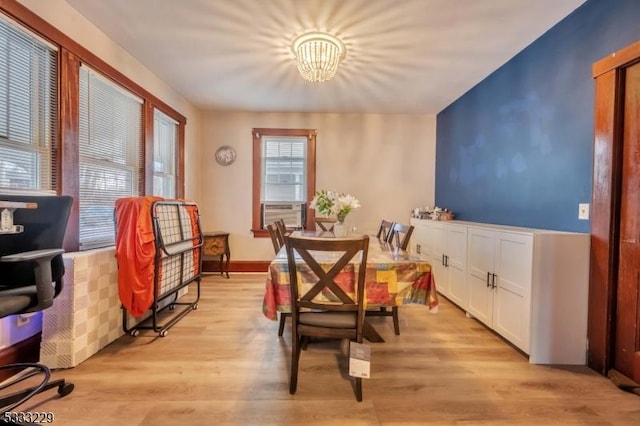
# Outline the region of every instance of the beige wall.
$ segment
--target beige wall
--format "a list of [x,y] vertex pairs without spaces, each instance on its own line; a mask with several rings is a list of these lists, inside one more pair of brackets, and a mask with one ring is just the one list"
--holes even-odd
[[[205,231],[224,230],[231,233],[232,260],[268,260],[274,255],[269,239],[254,239],[250,231],[252,219],[252,127],[281,128],[313,128],[318,130],[317,143],[317,188],[351,193],[360,200],[362,207],[349,215],[346,222],[364,232],[374,232],[382,218],[409,223],[410,210],[418,206],[433,205],[435,170],[435,115],[328,114],[306,113],[206,112],[202,113],[202,200],[200,208],[202,226]],[[230,166],[218,166],[214,156],[215,150],[222,145],[231,145],[237,150],[237,160]]]

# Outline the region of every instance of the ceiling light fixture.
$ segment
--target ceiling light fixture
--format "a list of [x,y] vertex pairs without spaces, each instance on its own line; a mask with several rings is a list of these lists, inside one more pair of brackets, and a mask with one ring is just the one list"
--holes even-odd
[[293,41],[292,50],[296,57],[298,70],[304,79],[313,82],[324,82],[334,77],[338,68],[340,61],[346,56],[346,49],[343,43],[337,38],[329,34],[318,32],[309,32],[298,37]]

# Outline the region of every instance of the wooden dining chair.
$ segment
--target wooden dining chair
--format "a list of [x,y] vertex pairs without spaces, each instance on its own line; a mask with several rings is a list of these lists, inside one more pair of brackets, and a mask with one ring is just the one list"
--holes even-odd
[[[275,254],[277,255],[284,244],[284,237],[281,233],[276,223],[272,224],[268,224],[267,229],[271,238]],[[281,311],[280,316],[278,332],[278,336],[283,336],[286,320],[286,318],[291,317],[290,313],[282,312]]]
[[275,224],[282,238],[282,245],[284,245],[284,237],[287,235],[291,234],[292,231],[287,229],[285,223],[283,219],[279,219],[275,221]]
[[388,236],[386,241],[392,244],[393,246],[403,250],[407,250],[414,227],[413,225],[405,225],[398,223],[394,223],[390,229]]
[[[410,225],[405,225],[398,223],[393,223],[389,229],[386,241],[396,247],[403,250],[407,250],[414,226]],[[400,335],[399,317],[398,306],[393,306],[390,310],[386,307],[382,307],[377,310],[373,309],[368,309],[366,312],[366,316],[389,316],[393,318],[393,322],[395,335]]]
[[283,237],[281,237],[280,233],[276,225],[274,224],[268,224],[267,227],[273,246],[275,254],[277,254],[280,250],[283,245]]
[[383,241],[387,241],[388,237],[393,226],[395,222],[389,221],[383,219],[380,224],[376,234],[376,236],[379,240]]
[[315,219],[314,217],[315,224],[323,231],[332,232],[335,224],[337,221],[337,219],[333,218],[320,217],[316,217]]
[[[363,305],[369,237],[365,236],[338,238],[322,238],[285,236],[285,244],[287,252],[292,304],[292,341],[290,383],[290,394],[295,394],[297,389],[298,369],[303,339],[310,337],[324,337],[346,339],[362,343],[363,335],[364,313]],[[319,252],[336,252],[330,265],[318,264],[312,253]],[[355,380],[355,392],[357,401],[362,401],[362,379],[358,377]],[[340,284],[335,281],[340,273]],[[300,260],[296,261],[295,252],[299,255]],[[355,263],[349,263],[353,258],[357,259]],[[302,284],[299,279],[306,280]]]

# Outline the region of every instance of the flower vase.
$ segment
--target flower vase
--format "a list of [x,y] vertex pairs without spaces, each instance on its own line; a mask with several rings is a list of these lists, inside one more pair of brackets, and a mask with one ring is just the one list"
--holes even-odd
[[333,233],[335,237],[345,237],[347,234],[347,228],[344,222],[339,221],[334,224],[333,229]]

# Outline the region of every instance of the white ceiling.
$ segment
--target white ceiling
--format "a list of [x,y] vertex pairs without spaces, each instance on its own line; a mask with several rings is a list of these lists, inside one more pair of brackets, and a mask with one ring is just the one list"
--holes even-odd
[[[211,110],[383,113],[437,113],[451,103],[582,4],[585,0],[177,0],[66,0],[72,6],[159,77],[200,108]],[[313,30],[327,31],[340,37],[347,47],[347,54],[335,78],[325,83],[310,83],[299,77],[290,48],[291,41],[298,35]]]

